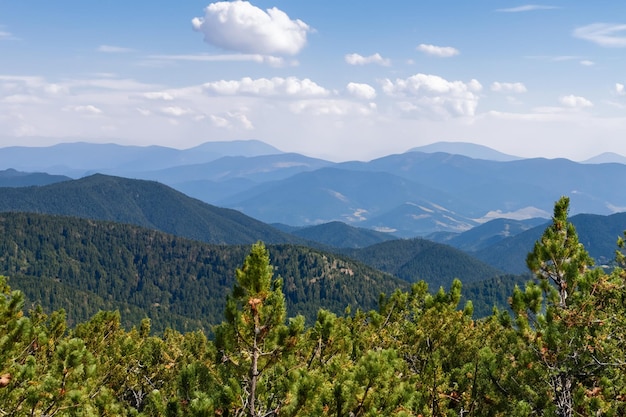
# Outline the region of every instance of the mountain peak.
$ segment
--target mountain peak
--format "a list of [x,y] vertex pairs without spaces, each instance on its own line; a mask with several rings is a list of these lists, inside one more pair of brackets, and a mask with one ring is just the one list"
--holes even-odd
[[626,164],[626,156],[611,152],[605,152],[589,159],[582,161],[582,163],[591,164],[616,163]]
[[435,153],[440,152],[465,156],[475,159],[491,160],[496,161],[512,161],[522,159],[522,158],[515,156],[502,153],[486,146],[467,142],[451,142],[441,141],[422,146],[409,149],[407,152],[412,152]]

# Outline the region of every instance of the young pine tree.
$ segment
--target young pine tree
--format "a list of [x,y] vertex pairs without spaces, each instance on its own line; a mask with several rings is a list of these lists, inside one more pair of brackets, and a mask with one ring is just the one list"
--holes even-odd
[[304,319],[300,317],[286,324],[286,310],[284,296],[281,289],[282,279],[273,279],[273,268],[270,263],[269,254],[263,243],[259,242],[254,244],[242,267],[236,271],[236,281],[232,294],[228,296],[225,314],[225,322],[216,328],[216,345],[221,355],[225,381],[222,398],[217,402],[230,402],[229,407],[236,416],[256,417],[277,415],[287,395],[288,386],[289,354],[294,350],[304,326]]
[[553,221],[527,258],[527,265],[539,280],[539,286],[531,281],[524,292],[516,287],[511,303],[515,315],[518,333],[526,348],[526,353],[527,367],[535,378],[537,398],[548,392],[552,410],[546,412],[561,417],[570,417],[576,415],[619,415],[623,410],[622,398],[615,383],[621,376],[624,365],[623,355],[624,333],[624,280],[617,274],[606,275],[600,268],[592,269],[593,261],[579,240],[575,228],[568,220],[569,198],[563,197],[555,203]]

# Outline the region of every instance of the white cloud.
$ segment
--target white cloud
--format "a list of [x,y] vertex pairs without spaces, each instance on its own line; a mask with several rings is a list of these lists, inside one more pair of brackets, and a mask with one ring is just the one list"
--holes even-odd
[[237,0],[232,2],[219,2],[213,3],[206,7],[204,17],[197,17],[192,20],[193,29],[204,34],[205,42],[223,49],[246,53],[289,55],[294,55],[300,52],[307,42],[307,33],[311,32],[311,28],[301,20],[293,20],[284,12],[274,7],[264,11],[246,1]]
[[615,92],[619,95],[626,95],[626,90],[625,85],[620,83],[616,83],[615,86]]
[[147,92],[149,93],[144,93],[143,96],[144,97],[151,100],[157,100],[170,101],[174,99],[173,95],[167,92]]
[[460,53],[458,49],[451,47],[444,47],[427,44],[420,44],[416,49],[426,54],[444,58],[458,55]]
[[626,24],[593,23],[589,25],[577,28],[573,32],[573,36],[582,39],[592,42],[604,47],[626,47],[626,28]]
[[191,113],[191,110],[177,106],[169,106],[161,109],[162,113],[163,113],[169,116],[179,117],[187,114]]
[[505,83],[498,82],[494,82],[491,86],[491,91],[497,92],[514,93],[524,93],[528,91],[524,84],[519,82],[511,83],[503,82]]
[[398,79],[394,82],[388,79],[382,81],[383,91],[390,96],[407,99],[399,103],[399,108],[406,113],[431,113],[441,116],[473,116],[479,101],[478,92],[482,91],[482,85],[474,79],[467,83],[460,81],[450,81],[438,76],[419,73],[406,79]]
[[384,66],[391,66],[391,61],[382,57],[378,52],[374,54],[369,56],[363,56],[355,53],[345,55],[345,62],[351,65],[355,65],[378,64]]
[[559,7],[554,6],[529,4],[525,5],[509,8],[496,9],[497,12],[506,12],[511,13],[524,12],[540,10],[547,10],[558,9]]
[[70,106],[66,106],[63,110],[67,111],[71,111],[84,114],[96,115],[104,113],[102,111],[102,110],[97,107],[93,105],[74,105]]
[[301,100],[291,103],[289,107],[291,112],[295,114],[303,114],[317,116],[337,116],[344,117],[350,115],[354,115],[367,116],[376,110],[376,106],[369,105],[369,106],[343,100],[323,99],[317,99],[315,100]]
[[107,53],[126,53],[131,52],[134,50],[130,48],[116,46],[106,45],[100,45],[97,50],[100,52]]
[[376,96],[376,90],[371,86],[367,84],[359,83],[355,83],[351,82],[346,87],[347,91],[353,96],[359,99],[368,100],[373,100]]
[[230,129],[236,129],[238,128],[246,130],[253,130],[254,126],[245,114],[238,112],[227,112],[220,115],[214,115],[216,114],[209,115],[209,119],[214,126],[219,128]]
[[594,66],[595,64],[596,63],[590,60],[581,60],[580,63],[581,65],[586,66]]
[[295,77],[290,77],[286,78],[276,77],[269,79],[266,78],[254,79],[247,77],[240,80],[225,80],[203,84],[204,91],[215,94],[222,95],[240,95],[263,96],[267,97],[272,96],[299,97],[322,97],[330,95],[330,91],[320,86],[309,79],[299,79]]
[[561,96],[559,100],[562,105],[571,108],[581,108],[592,107],[593,103],[589,100],[580,96],[569,95],[565,96]]

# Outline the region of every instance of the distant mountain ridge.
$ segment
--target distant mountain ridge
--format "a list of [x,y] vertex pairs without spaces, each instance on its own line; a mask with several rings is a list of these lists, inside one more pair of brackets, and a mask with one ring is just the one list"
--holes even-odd
[[[265,223],[280,223],[301,227],[340,221],[355,227],[391,233],[398,237],[409,238],[437,233],[462,233],[495,218],[525,220],[536,217],[550,218],[553,202],[563,195],[571,196],[571,214],[586,213],[606,215],[626,210],[626,190],[621,183],[626,176],[626,164],[608,163],[579,163],[564,159],[535,158],[531,159],[495,160],[477,158],[512,159],[506,155],[482,146],[458,142],[449,142],[427,145],[426,152],[415,150],[367,161],[331,162],[281,151],[257,141],[211,142],[183,151],[160,147],[125,147],[118,145],[64,144],[45,148],[0,148],[0,162],[7,164],[27,163],[32,166],[39,163],[48,166],[73,163],[72,169],[82,166],[81,176],[88,172],[98,172],[122,177],[158,181],[211,205],[234,209]],[[87,149],[91,153],[81,159]],[[36,171],[46,171],[38,165]]]
[[449,142],[443,141],[417,147],[411,148],[408,152],[438,153],[439,152],[457,155],[461,155],[476,159],[480,159],[496,161],[511,161],[523,159],[523,158],[503,153],[495,150],[486,146],[465,142]]
[[99,172],[124,171],[132,172],[161,169],[174,166],[203,163],[228,155],[249,156],[256,156],[282,153],[278,149],[258,140],[239,140],[241,141],[209,142],[187,149],[178,149],[161,146],[141,146],[79,142],[71,143],[61,143],[53,146],[37,147],[16,146],[0,148],[0,169],[12,168],[23,171],[44,171],[48,173],[66,175],[75,178]]
[[37,172],[31,173],[18,171],[12,168],[0,171],[0,187],[23,187],[39,185],[46,185],[64,181],[71,180],[71,178],[63,175],[51,175],[47,173]]

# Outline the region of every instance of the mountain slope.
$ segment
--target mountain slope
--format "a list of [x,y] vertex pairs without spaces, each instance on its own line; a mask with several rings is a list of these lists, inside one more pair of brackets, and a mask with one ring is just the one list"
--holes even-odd
[[373,245],[362,249],[344,250],[343,253],[372,267],[391,274],[409,282],[426,281],[431,290],[436,290],[441,286],[448,288],[456,277],[464,283],[469,283],[485,280],[503,273],[499,270],[486,264],[455,248],[423,239],[394,240]]
[[[269,223],[281,223],[293,225],[312,225],[334,221],[342,221],[354,226],[367,225],[373,227],[371,220],[410,201],[420,207],[432,207],[431,201],[454,201],[453,197],[430,187],[393,174],[382,172],[357,171],[328,167],[309,172],[301,173],[281,181],[268,182],[221,202],[220,205],[231,207]],[[438,224],[433,216],[427,226],[437,230]],[[414,235],[415,230],[403,230],[403,232]]]
[[308,240],[313,241],[329,246],[337,248],[362,248],[386,241],[397,239],[394,235],[367,229],[354,227],[341,222],[332,222],[303,228],[297,228],[289,233]]
[[[212,325],[222,321],[226,298],[234,283],[235,269],[241,266],[250,246],[210,245],[131,225],[57,216],[27,213],[1,213],[0,218],[0,273],[9,276],[12,288],[23,290],[32,302],[40,302],[46,307],[65,308],[72,322],[85,320],[100,309],[120,309],[127,324],[138,324],[145,314],[153,319],[155,329],[161,330],[169,326],[186,331],[202,328],[207,332]],[[320,307],[342,314],[347,306],[369,310],[376,308],[380,292],[390,293],[398,288],[407,289],[407,283],[341,256],[292,245],[268,245],[271,261],[278,275],[282,276],[289,315],[304,314],[312,323]]]
[[429,235],[426,238],[433,241],[449,245],[467,252],[475,252],[494,245],[504,239],[516,235],[539,225],[545,224],[550,220],[543,218],[536,218],[525,220],[517,220],[500,218],[492,220],[461,233],[453,234],[445,233]]
[[[576,228],[580,241],[598,265],[609,264],[615,259],[616,242],[626,229],[626,212],[606,216],[587,214],[581,214],[573,216],[569,219]],[[470,254],[482,261],[509,273],[518,274],[528,272],[526,261],[527,254],[531,251],[536,241],[541,237],[546,225],[540,225],[512,237],[504,239],[494,245]]]
[[158,230],[180,236],[216,244],[246,244],[262,240],[268,243],[291,242],[304,242],[303,240],[279,231],[268,225],[244,215],[234,210],[219,208],[189,197],[162,184],[150,181],[133,180],[97,174],[86,178],[39,187],[13,188],[0,188],[0,212],[15,211],[34,212],[63,215],[133,224]]

